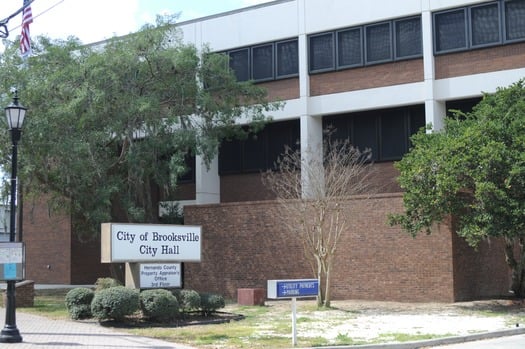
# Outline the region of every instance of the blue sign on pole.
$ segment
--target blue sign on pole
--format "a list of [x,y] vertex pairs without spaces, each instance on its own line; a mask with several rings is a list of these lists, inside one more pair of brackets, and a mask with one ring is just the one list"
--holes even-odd
[[287,280],[277,281],[277,298],[283,298],[306,297],[312,297],[318,295],[319,283],[317,279],[306,279],[302,280]]

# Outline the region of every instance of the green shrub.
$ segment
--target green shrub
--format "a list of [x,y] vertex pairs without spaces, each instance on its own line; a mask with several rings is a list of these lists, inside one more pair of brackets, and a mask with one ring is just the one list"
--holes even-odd
[[171,292],[164,289],[153,289],[149,290],[146,290],[140,293],[140,308],[144,316],[152,320],[161,322],[166,321],[174,317],[178,312],[179,304],[176,297]]
[[183,289],[178,292],[178,297],[179,305],[181,312],[185,313],[196,310],[200,309],[200,296],[198,292],[191,290]]
[[67,293],[65,297],[65,304],[68,311],[70,317],[75,320],[82,319],[90,318],[92,316],[91,311],[91,303],[94,296],[94,291],[88,288],[74,288]]
[[131,315],[139,309],[139,291],[121,286],[117,286],[99,290],[101,291],[96,292],[91,305],[91,311],[93,316],[99,320],[109,319],[113,319],[117,321],[122,321],[127,315]]
[[117,280],[113,278],[105,277],[107,278],[98,278],[95,283],[96,291],[98,291],[109,288],[119,286],[121,286],[121,283]]
[[204,316],[208,316],[218,310],[225,307],[225,300],[221,295],[208,293],[200,294],[201,311]]

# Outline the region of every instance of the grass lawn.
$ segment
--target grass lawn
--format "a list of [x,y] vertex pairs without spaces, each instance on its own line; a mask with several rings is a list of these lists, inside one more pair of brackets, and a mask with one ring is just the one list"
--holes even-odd
[[[456,332],[444,331],[440,333],[431,332],[419,324],[415,324],[413,330],[399,331],[381,327],[372,322],[364,324],[371,313],[387,313],[391,315],[424,314],[433,313],[437,314],[446,313],[452,318],[460,316],[500,320],[503,324],[525,323],[525,311],[522,306],[512,306],[512,303],[502,301],[496,304],[482,302],[483,306],[455,304],[431,305],[411,305],[412,309],[408,312],[405,304],[382,302],[334,302],[334,308],[318,310],[314,301],[309,300],[297,302],[297,341],[299,347],[372,344],[391,342],[402,342],[454,336]],[[131,326],[117,326],[119,331],[127,331],[137,335],[156,338],[201,348],[291,348],[292,342],[291,301],[273,301],[264,306],[240,306],[234,303],[229,304],[221,311],[243,315],[243,319],[219,324],[196,324],[189,326],[180,326],[168,324]],[[68,290],[36,290],[35,307],[29,308],[20,308],[20,312],[27,312],[56,319],[70,320],[64,304],[64,297]],[[377,332],[365,334],[366,328],[377,326]]]

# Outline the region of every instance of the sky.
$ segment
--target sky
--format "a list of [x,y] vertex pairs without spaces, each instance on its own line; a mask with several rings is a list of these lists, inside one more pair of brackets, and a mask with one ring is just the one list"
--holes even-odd
[[[54,39],[65,39],[70,36],[78,37],[83,43],[90,43],[134,32],[147,23],[155,24],[156,14],[173,14],[180,13],[179,21],[183,21],[263,3],[271,0],[35,0],[31,5],[33,16],[33,22],[30,26],[31,36],[46,35]],[[2,9],[0,9],[0,20],[8,17],[22,6],[24,0],[2,0]],[[10,20],[7,26],[9,30],[9,39],[14,40],[20,33],[21,16],[20,14]]]

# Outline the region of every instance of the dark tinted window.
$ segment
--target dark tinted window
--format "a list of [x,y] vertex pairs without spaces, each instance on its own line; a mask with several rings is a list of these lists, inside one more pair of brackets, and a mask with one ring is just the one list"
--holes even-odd
[[246,81],[250,79],[249,56],[249,52],[248,48],[244,49],[229,52],[230,62],[230,68],[233,70],[238,81]]
[[408,138],[406,133],[407,129],[406,120],[404,110],[396,110],[384,112],[381,116],[380,120],[381,124],[380,128],[381,132],[380,138],[381,144],[381,158],[385,160],[398,159],[402,157],[407,151],[407,142]]
[[219,150],[219,163],[220,173],[237,173],[241,171],[241,160],[242,148],[241,146],[242,142],[238,140],[232,140],[228,141],[224,140],[221,144]]
[[422,54],[422,35],[421,20],[420,17],[403,20],[395,21],[395,46],[396,58],[418,56]]
[[466,24],[465,9],[461,9],[442,13],[439,13],[434,16],[435,38],[435,47],[437,52],[442,51],[447,51],[466,48],[467,47]]
[[337,32],[337,53],[338,61],[337,63],[338,67],[348,67],[362,65],[363,61],[362,42],[362,32],[361,28],[355,28],[353,29],[345,30]]
[[447,116],[452,116],[453,114],[452,110],[457,110],[461,111],[465,113],[469,113],[473,110],[474,106],[478,104],[481,100],[481,98],[477,97],[479,98],[475,98],[459,100],[448,101],[446,102],[446,106]]
[[268,80],[274,78],[274,48],[273,44],[266,44],[268,45],[257,46],[252,48],[252,76],[254,80]]
[[421,128],[426,126],[425,113],[424,106],[416,106],[418,107],[414,107],[410,108],[409,129],[409,135],[412,135],[418,132]]
[[381,23],[383,24],[372,25],[365,27],[366,53],[366,62],[370,63],[375,62],[387,61],[392,59],[392,48],[391,27],[390,23]]
[[499,7],[497,3],[487,5],[474,7],[470,8],[471,38],[472,46],[486,45],[500,42],[500,26]]
[[505,1],[505,20],[506,36],[506,40],[510,40],[525,39],[525,1],[521,0],[517,1]]
[[298,44],[297,40],[290,40],[276,43],[277,65],[277,77],[282,77],[287,76],[294,75],[298,74]]
[[377,119],[373,113],[364,113],[358,115],[353,118],[353,122],[351,142],[356,147],[361,151],[365,151],[368,149],[370,149],[372,153],[372,159],[376,160],[379,159],[378,149],[377,128]]
[[310,49],[310,70],[313,71],[325,70],[334,68],[334,46],[333,33],[328,33],[320,35],[311,36],[309,41]]
[[424,105],[410,106],[412,107],[390,109],[331,116],[323,118],[323,128],[325,131],[330,128],[335,130],[330,134],[332,141],[350,139],[351,143],[362,151],[370,148],[373,160],[399,160],[408,150],[410,136],[416,132],[425,125],[425,120]]
[[243,143],[243,147],[242,164],[243,170],[248,171],[256,171],[260,169],[264,169],[266,165],[266,153],[265,149],[267,142],[266,135],[267,137],[267,132],[261,132],[256,135],[250,135]]
[[287,121],[271,123],[258,133],[249,135],[247,139],[243,140],[224,140],[219,149],[219,174],[226,174],[262,171],[273,168],[278,158],[284,151],[286,145],[293,150],[299,149],[300,128],[298,120]]
[[267,168],[275,169],[278,158],[282,155],[287,146],[293,151],[298,150],[300,138],[299,121],[297,120],[292,121],[278,122],[268,125],[268,136],[269,134],[268,147]]

